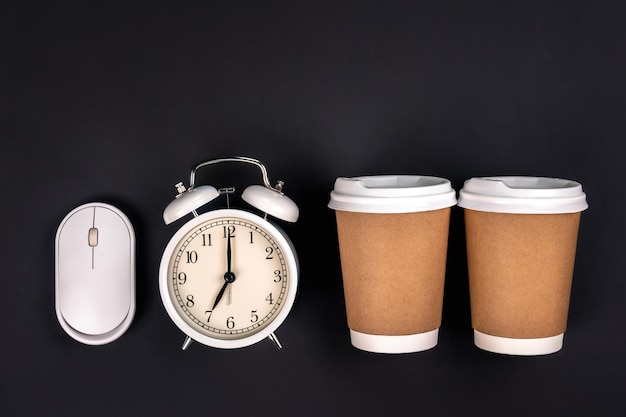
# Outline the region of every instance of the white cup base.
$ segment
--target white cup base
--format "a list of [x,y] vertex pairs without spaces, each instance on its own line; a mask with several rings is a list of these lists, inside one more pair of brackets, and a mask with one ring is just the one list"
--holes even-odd
[[540,338],[522,339],[510,338],[488,335],[474,330],[474,344],[481,349],[492,352],[497,353],[513,355],[522,355],[526,356],[550,354],[559,351],[563,345],[564,334],[550,337]]
[[408,335],[398,335],[394,336],[384,335],[374,335],[362,333],[350,329],[351,342],[354,347],[366,351],[377,353],[387,353],[394,354],[418,352],[430,349],[437,345],[439,329],[423,333]]

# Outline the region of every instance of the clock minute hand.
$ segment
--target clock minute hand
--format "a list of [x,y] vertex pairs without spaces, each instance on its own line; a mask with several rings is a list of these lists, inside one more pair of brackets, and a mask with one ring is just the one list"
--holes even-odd
[[231,246],[231,237],[229,233],[228,237],[227,248],[227,271],[224,275],[224,279],[225,281],[217,295],[213,306],[211,310],[214,310],[217,305],[222,298],[226,289],[230,283],[234,282],[235,278],[235,274],[231,270],[232,251]]
[[[231,270],[232,264],[232,256],[231,235],[230,230],[228,231],[227,252],[227,272],[224,278],[225,278],[226,281],[231,280],[231,283],[235,279],[234,275]],[[228,287],[229,292],[228,295],[228,303],[230,306],[231,302],[231,298],[232,294],[231,287]]]
[[231,239],[231,235],[229,231],[228,235],[227,248],[227,272],[228,274],[232,273],[231,270],[232,258]]

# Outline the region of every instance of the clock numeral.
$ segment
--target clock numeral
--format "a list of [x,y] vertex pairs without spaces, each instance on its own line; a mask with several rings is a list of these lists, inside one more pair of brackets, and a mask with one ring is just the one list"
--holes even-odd
[[256,323],[259,319],[259,316],[255,313],[257,313],[257,310],[252,310],[251,313],[251,318],[250,322],[252,323]]
[[186,306],[189,307],[193,307],[195,304],[194,300],[194,296],[192,295],[188,295],[186,298]]
[[180,272],[177,277],[178,279],[178,283],[179,285],[183,285],[186,283],[187,277],[185,273],[184,272]]
[[234,237],[235,237],[235,226],[233,225],[229,226],[223,226],[223,232],[224,230],[223,238]]
[[213,311],[212,310],[208,310],[204,312],[206,313],[204,314],[208,314],[207,323],[209,323],[211,316]]
[[267,296],[269,297],[266,297],[265,301],[269,302],[267,303],[271,305],[272,305],[274,300],[273,298],[273,294],[271,293]]
[[198,259],[198,255],[196,251],[186,251],[187,259],[187,263],[196,263]]
[[268,247],[266,248],[266,252],[267,254],[266,259],[270,260],[273,259],[273,255],[274,249],[272,247]]
[[248,243],[252,244],[254,243],[253,238],[253,233],[252,231],[248,232],[250,233],[250,242]]
[[233,329],[235,326],[234,318],[233,316],[229,316],[226,321],[226,325],[228,329]]
[[277,283],[281,281],[282,279],[281,271],[279,270],[275,270],[274,273],[275,276],[274,281],[275,282]]
[[212,246],[211,235],[212,234],[203,234],[202,236],[203,242],[202,246]]

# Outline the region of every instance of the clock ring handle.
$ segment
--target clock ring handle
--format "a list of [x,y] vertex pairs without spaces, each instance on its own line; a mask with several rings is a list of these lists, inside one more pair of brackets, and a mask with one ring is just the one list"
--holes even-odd
[[227,162],[241,162],[251,164],[257,166],[261,171],[263,183],[267,188],[277,192],[283,195],[282,188],[283,184],[280,180],[274,188],[271,184],[268,177],[267,170],[263,164],[258,160],[253,158],[240,156],[233,157],[228,157],[215,159],[203,162],[199,164],[194,168],[192,170],[190,176],[190,187],[193,188],[195,180],[196,173],[199,169],[209,165]]

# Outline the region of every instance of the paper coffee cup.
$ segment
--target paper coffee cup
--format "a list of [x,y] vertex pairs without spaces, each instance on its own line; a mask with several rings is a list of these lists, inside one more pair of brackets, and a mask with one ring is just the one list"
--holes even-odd
[[537,355],[553,353],[561,349],[566,328],[580,216],[580,212],[588,207],[585,194],[580,184],[569,180],[533,177],[488,177],[468,179],[459,194],[459,206],[464,208],[472,322],[475,343],[480,349],[498,353],[518,355]]
[[382,353],[405,353],[421,351],[436,346],[441,321],[450,211],[450,207],[456,204],[455,193],[447,179],[425,176],[389,175],[337,178],[328,207],[335,209],[348,325],[353,346],[363,350]]

